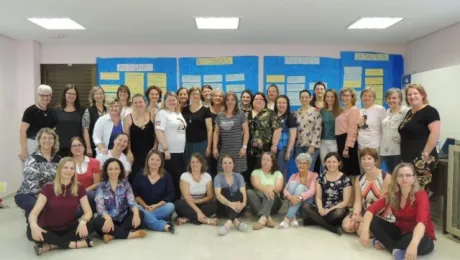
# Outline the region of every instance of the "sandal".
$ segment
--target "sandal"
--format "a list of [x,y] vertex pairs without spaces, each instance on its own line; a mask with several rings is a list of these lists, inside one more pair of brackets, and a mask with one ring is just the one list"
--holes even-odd
[[375,238],[373,238],[372,243],[373,247],[377,250],[384,250],[385,248],[382,243]]
[[185,224],[189,222],[189,219],[187,218],[182,217],[178,217],[176,221],[177,226],[178,225],[182,225]]
[[293,220],[290,222],[290,226],[294,228],[299,228],[300,225],[297,220]]
[[35,244],[34,246],[34,250],[37,256],[40,256],[43,252],[43,244]]
[[289,224],[287,224],[287,223],[283,221],[279,224],[278,229],[282,230],[283,229],[288,229],[289,228]]
[[85,240],[86,244],[87,242],[87,247],[90,248],[92,248],[94,245],[94,243],[91,239],[87,238]]
[[247,224],[243,222],[239,222],[238,226],[237,224],[237,229],[242,232],[243,232],[247,229],[248,225]]
[[218,234],[222,236],[223,236],[227,235],[229,230],[224,226],[221,226],[218,230]]

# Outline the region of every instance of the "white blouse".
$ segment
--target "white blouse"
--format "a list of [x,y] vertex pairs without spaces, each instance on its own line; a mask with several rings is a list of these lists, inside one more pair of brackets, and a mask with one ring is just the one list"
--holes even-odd
[[398,128],[410,108],[402,106],[398,113],[392,113],[390,109],[387,110],[387,115],[382,121],[382,135],[380,153],[381,156],[386,156],[401,155],[400,143],[401,145],[401,138],[399,133]]

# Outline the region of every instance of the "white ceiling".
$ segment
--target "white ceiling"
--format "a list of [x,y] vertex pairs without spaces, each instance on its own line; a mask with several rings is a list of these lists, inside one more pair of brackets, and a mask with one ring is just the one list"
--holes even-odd
[[[278,44],[402,44],[421,37],[460,21],[460,0],[274,0],[27,0],[0,0],[0,34],[23,40],[33,40],[43,43],[67,43],[106,44],[138,43],[167,44]],[[200,31],[196,29],[194,16],[240,16],[240,29],[236,31]],[[348,25],[363,16],[376,16],[405,17],[403,21],[386,30],[365,31],[359,30],[345,30]],[[30,17],[70,17],[88,29],[84,31],[48,31],[26,20]],[[60,34],[66,35],[64,39],[53,39]]]

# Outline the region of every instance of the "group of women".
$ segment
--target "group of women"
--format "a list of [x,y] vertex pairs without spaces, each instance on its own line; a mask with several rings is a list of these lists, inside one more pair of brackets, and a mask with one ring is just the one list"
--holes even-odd
[[[233,224],[237,230],[244,231],[248,225],[239,219],[247,206],[258,220],[253,226],[254,230],[276,226],[280,229],[300,227],[297,217],[303,218],[303,225],[319,225],[335,233],[358,232],[364,245],[368,241],[370,232],[374,235],[373,246],[410,259],[415,255],[429,253],[433,248],[434,235],[428,213],[421,215],[429,204],[425,191],[419,187],[429,183],[437,155],[435,147],[439,133],[439,113],[428,104],[426,93],[421,85],[408,85],[404,92],[409,109],[402,106],[403,94],[399,89],[391,89],[385,94],[389,107],[388,111],[375,104],[376,94],[370,87],[361,92],[363,109],[359,110],[355,105],[357,97],[354,89],[344,88],[338,93],[319,82],[315,85],[313,97],[307,89],[298,93],[302,107],[291,114],[289,98],[279,94],[276,84],[267,88],[267,95],[245,91],[240,94],[241,103],[236,94],[207,86],[163,94],[160,88],[151,85],[144,95],[137,94],[132,96],[128,87],[123,85],[118,90],[116,99],[106,99],[102,88],[94,87],[90,93],[91,107],[81,110],[77,88],[69,84],[63,92],[58,109],[48,108],[52,90],[48,85],[38,86],[38,103],[26,109],[21,125],[21,152],[19,156],[24,162],[24,180],[15,198],[16,202],[26,213],[29,239],[37,242],[35,249],[37,254],[56,248],[72,248],[91,247],[94,243],[86,237],[94,230],[106,243],[115,238],[141,238],[146,236],[144,228],[175,233],[171,215],[176,212],[178,225],[186,223],[217,225],[217,216],[229,219],[217,229],[220,235],[226,235]],[[283,200],[288,200],[288,211],[282,222],[277,225],[272,217],[279,211]],[[287,178],[287,163],[294,157],[298,172]],[[392,175],[380,170],[380,157],[384,161]],[[317,159],[325,170],[319,175],[314,172]],[[354,209],[347,215],[351,204]]]

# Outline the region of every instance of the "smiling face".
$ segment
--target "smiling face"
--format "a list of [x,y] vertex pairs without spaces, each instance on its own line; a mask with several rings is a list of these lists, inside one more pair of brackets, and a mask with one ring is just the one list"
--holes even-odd
[[396,178],[397,178],[397,182],[401,188],[407,188],[412,187],[415,181],[415,177],[416,178],[414,173],[410,167],[401,167],[398,172]]
[[149,101],[153,103],[158,103],[160,98],[160,96],[159,92],[155,89],[151,89],[148,95]]
[[418,108],[419,107],[423,105],[425,97],[415,88],[409,88],[407,91],[407,100],[410,106]]
[[152,173],[152,171],[156,172],[160,168],[162,161],[161,163],[161,159],[159,155],[155,153],[152,153],[148,160],[148,166],[150,169]]
[[340,163],[336,157],[335,156],[331,156],[326,159],[325,164],[327,168],[328,171],[335,172],[339,170]]
[[281,97],[277,99],[276,104],[278,111],[280,114],[284,114],[286,112],[287,108],[287,101],[286,99]]
[[110,116],[119,116],[120,114],[120,106],[118,102],[114,102],[111,106],[108,107],[108,109]]
[[121,173],[121,169],[119,163],[116,161],[112,161],[107,167],[107,173],[110,180],[118,180]]
[[261,159],[261,163],[262,169],[266,172],[270,171],[272,169],[273,165],[272,159],[270,154],[266,153],[264,153]]
[[188,99],[188,93],[186,89],[181,89],[178,94],[178,98],[180,103],[182,104],[183,103],[187,103]]
[[375,101],[373,94],[371,91],[365,91],[362,95],[361,99],[364,106],[365,107],[370,107],[374,105],[374,101]]
[[234,96],[232,95],[228,95],[226,99],[225,104],[227,108],[227,110],[232,111],[233,111],[236,106],[236,101]]
[[227,157],[225,157],[222,161],[222,165],[224,172],[228,173],[233,172],[234,164],[233,160],[231,158]]
[[48,151],[52,149],[54,145],[55,141],[54,136],[50,134],[46,133],[42,133],[42,134],[39,140],[40,148]]
[[325,93],[325,91],[326,91],[324,86],[319,84],[319,85],[316,86],[314,90],[315,95],[318,97],[323,97]]
[[302,106],[309,106],[310,104],[311,98],[309,93],[305,91],[300,94],[300,102]]
[[266,103],[262,95],[259,94],[254,97],[253,104],[254,109],[258,110],[259,111],[263,109],[264,107],[265,109]]
[[144,111],[146,108],[146,106],[144,98],[140,96],[135,96],[132,101],[132,105],[135,111]]
[[127,101],[129,97],[129,94],[127,90],[125,89],[120,89],[118,92],[118,94],[120,101]]
[[278,95],[278,93],[276,87],[272,86],[268,88],[267,92],[267,96],[270,101],[275,101]]
[[329,106],[327,107],[333,107],[334,103],[336,102],[334,93],[332,92],[327,92],[325,96],[325,100],[327,105]]
[[192,156],[191,159],[190,163],[190,167],[192,171],[192,172],[196,173],[201,172],[202,164],[199,159],[194,156]]
[[203,98],[206,103],[210,103],[212,90],[208,88],[203,88],[202,93]]
[[42,108],[46,108],[49,104],[51,100],[52,95],[47,93],[40,93],[42,94],[38,94],[39,98],[38,102],[39,104]]
[[100,88],[94,92],[94,100],[97,102],[103,102],[105,98],[104,91],[103,92],[102,88]]
[[352,105],[352,101],[353,97],[352,98],[352,93],[348,92],[350,91],[346,91],[342,93],[340,97],[343,104],[343,105],[348,106],[348,105]]
[[85,148],[83,144],[83,143],[79,142],[81,141],[77,139],[74,139],[71,144],[71,152],[73,156],[79,156],[84,155]]
[[361,162],[362,166],[365,171],[370,171],[374,169],[376,165],[376,163],[375,158],[368,154],[365,155],[361,157]]
[[297,160],[296,163],[297,169],[298,167],[299,172],[307,172],[310,166],[310,163],[308,161],[304,160]]
[[201,100],[201,94],[199,90],[194,90],[194,91],[190,93],[191,98],[191,102],[195,104],[198,104]]
[[77,93],[75,89],[71,88],[66,91],[65,98],[67,103],[72,104],[74,103],[77,97]]
[[168,95],[166,98],[165,103],[166,108],[171,111],[175,111],[177,107],[178,103],[178,100],[176,96],[172,95]]
[[74,175],[76,170],[75,169],[75,163],[72,161],[67,161],[63,166],[60,173],[61,180],[67,180],[67,181],[72,179]]
[[396,92],[392,92],[386,99],[386,101],[390,108],[396,108],[400,106],[402,101],[400,98],[399,94]]
[[129,139],[127,135],[123,134],[121,134],[117,136],[117,137],[114,141],[114,148],[116,147],[118,150],[123,151],[127,148],[129,143]]
[[248,93],[243,93],[241,97],[242,104],[245,105],[250,105],[251,101],[251,95]]

